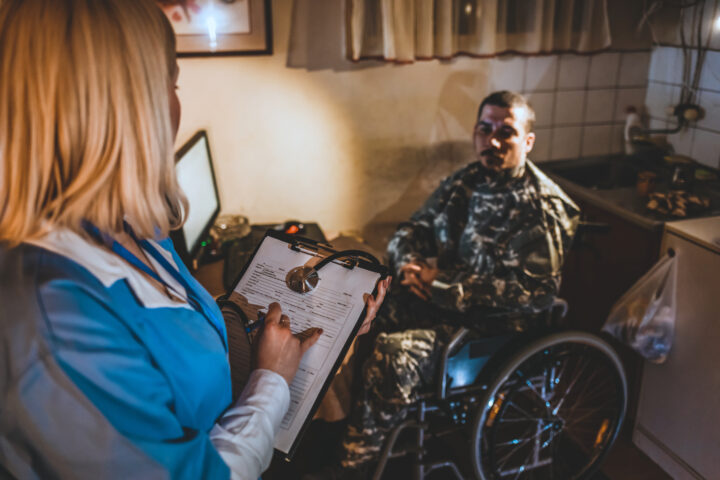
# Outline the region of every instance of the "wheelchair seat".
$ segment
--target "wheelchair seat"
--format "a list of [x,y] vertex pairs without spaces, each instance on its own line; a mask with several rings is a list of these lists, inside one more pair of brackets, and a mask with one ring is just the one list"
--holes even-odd
[[[444,349],[435,388],[420,394],[407,420],[389,433],[373,479],[380,480],[389,459],[409,455],[412,459],[412,478],[421,480],[440,468],[449,470],[455,478],[473,477],[479,480],[502,479],[585,479],[594,472],[613,443],[623,423],[627,400],[627,385],[623,368],[618,355],[605,341],[590,333],[550,330],[558,327],[567,309],[567,303],[558,299],[548,311],[544,334],[537,331],[481,338],[466,327],[460,327]],[[461,454],[465,458],[427,462],[426,438],[460,432],[469,447]],[[395,448],[402,431],[414,431],[412,445],[399,450]]]

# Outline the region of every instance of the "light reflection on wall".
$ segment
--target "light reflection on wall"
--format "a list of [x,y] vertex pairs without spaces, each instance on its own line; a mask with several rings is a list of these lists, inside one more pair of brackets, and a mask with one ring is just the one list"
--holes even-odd
[[223,211],[247,215],[252,222],[274,222],[294,218],[304,221],[318,221],[326,229],[336,231],[354,226],[357,206],[354,191],[353,142],[349,122],[317,85],[304,77],[291,74],[281,75],[267,61],[246,59],[242,61],[182,59],[179,95],[184,109],[178,140],[178,146],[198,129],[207,128],[215,162]]

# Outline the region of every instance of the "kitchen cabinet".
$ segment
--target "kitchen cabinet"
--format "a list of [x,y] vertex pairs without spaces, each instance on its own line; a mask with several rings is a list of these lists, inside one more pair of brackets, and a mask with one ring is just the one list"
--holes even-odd
[[[565,184],[564,188],[580,206],[585,221],[602,223],[609,226],[607,233],[588,233],[577,238],[564,265],[560,296],[568,301],[569,309],[567,319],[567,327],[599,333],[614,303],[644,274],[652,267],[659,257],[662,234],[662,223],[652,227],[629,220],[604,207],[573,194],[573,188]],[[628,347],[618,342],[612,342],[623,362],[628,380],[628,408],[625,428],[631,428],[634,422],[640,383],[642,364],[640,356]]]
[[720,228],[720,217],[667,223],[662,245],[662,249],[673,248],[677,255],[677,310],[674,342],[666,363],[659,365],[647,363],[643,367],[642,384],[633,439],[634,443],[675,479],[720,479]]

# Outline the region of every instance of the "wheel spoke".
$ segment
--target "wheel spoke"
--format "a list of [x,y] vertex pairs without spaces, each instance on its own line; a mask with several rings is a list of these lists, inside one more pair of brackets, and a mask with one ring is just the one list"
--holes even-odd
[[583,358],[581,361],[585,360],[585,364],[580,370],[574,377],[572,381],[568,386],[562,396],[559,402],[552,411],[552,415],[556,415],[559,410],[562,406],[568,394],[578,380],[581,376],[580,374],[584,372],[585,368],[589,365],[589,361]]
[[503,463],[500,468],[503,468],[511,456],[516,452],[523,448],[529,442],[535,439],[540,436],[545,432],[552,428],[552,424],[548,424],[540,430],[528,437],[521,440],[516,438],[508,442],[497,444],[499,446],[506,446],[513,445],[514,449],[501,460]]
[[[473,438],[473,445],[478,455],[473,464],[477,472],[485,472],[485,478],[520,480],[553,478],[574,479],[585,477],[612,443],[622,420],[625,397],[625,380],[616,353],[583,334],[577,334],[565,341],[537,345],[537,349],[526,349],[517,357],[514,369],[503,374],[504,381],[490,386],[490,391],[502,393],[504,399],[482,407],[484,412],[479,418]],[[493,407],[492,421],[487,423],[487,414]]]
[[514,478],[514,480],[518,480],[521,474],[525,471],[525,467],[528,463],[529,460],[533,453],[532,450],[530,452],[521,465],[518,469],[517,475]]
[[514,408],[523,415],[529,420],[540,420],[542,419],[534,416],[533,416],[527,412],[519,406],[514,402],[510,400],[506,400],[506,402],[508,406],[512,406]]
[[547,413],[550,413],[550,405],[549,403],[540,392],[538,392],[536,388],[532,383],[532,379],[527,377],[527,376],[520,372],[518,372],[524,379],[524,383],[535,395],[539,399],[541,404],[545,409]]

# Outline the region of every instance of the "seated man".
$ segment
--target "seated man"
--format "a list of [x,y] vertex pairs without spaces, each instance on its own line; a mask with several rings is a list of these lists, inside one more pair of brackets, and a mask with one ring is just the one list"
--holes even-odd
[[[389,260],[401,285],[387,299],[372,328],[379,333],[372,353],[363,366],[363,394],[353,411],[343,443],[342,469],[336,476],[342,478],[362,478],[361,471],[376,460],[382,448],[386,433],[405,418],[408,406],[415,402],[418,390],[433,384],[439,355],[454,329],[453,320],[473,321],[482,332],[484,319],[476,310],[489,307],[533,311],[549,306],[558,292],[561,266],[577,225],[580,210],[563,191],[526,158],[536,140],[533,131],[534,112],[522,96],[507,91],[490,94],[481,103],[474,132],[476,160],[446,179],[408,223],[401,225],[388,245]],[[522,325],[505,325],[509,329],[520,329]]]

